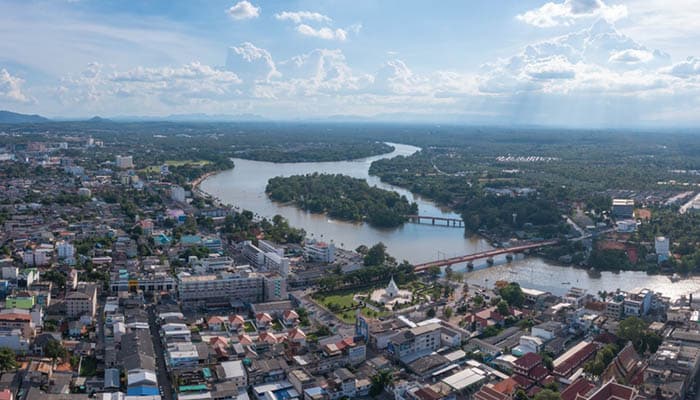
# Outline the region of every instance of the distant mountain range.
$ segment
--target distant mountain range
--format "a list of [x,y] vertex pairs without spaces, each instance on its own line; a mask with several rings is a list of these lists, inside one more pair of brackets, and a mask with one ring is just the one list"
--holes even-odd
[[51,122],[51,120],[36,114],[32,115],[16,113],[8,111],[0,110],[0,123],[9,124],[39,123]]

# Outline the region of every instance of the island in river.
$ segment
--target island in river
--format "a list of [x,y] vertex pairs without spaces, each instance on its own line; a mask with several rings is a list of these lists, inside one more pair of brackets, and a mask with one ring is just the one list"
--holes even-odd
[[384,228],[392,228],[400,226],[408,220],[408,215],[414,215],[418,213],[418,205],[414,202],[409,202],[406,197],[393,191],[383,189],[369,185],[366,180],[339,174],[314,174],[296,175],[288,177],[274,177],[269,180],[266,189],[267,195],[274,201],[285,203],[291,203],[304,210],[314,213],[324,213],[333,218],[353,222],[366,222],[374,226]]

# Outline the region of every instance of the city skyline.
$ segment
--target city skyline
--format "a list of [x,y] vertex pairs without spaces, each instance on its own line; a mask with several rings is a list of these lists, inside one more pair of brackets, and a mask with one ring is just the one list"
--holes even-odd
[[0,5],[0,109],[57,117],[122,116],[160,116],[201,113],[217,115],[255,114],[271,119],[299,120],[344,116],[373,117],[382,119],[482,123],[560,125],[585,127],[664,126],[691,126],[699,121],[695,111],[700,100],[700,51],[697,47],[700,4],[689,0],[671,7],[657,0],[630,2],[591,0],[484,2],[441,2],[438,6],[415,2],[315,2],[237,1],[176,3],[160,2],[134,3],[78,1],[56,2],[6,2]]

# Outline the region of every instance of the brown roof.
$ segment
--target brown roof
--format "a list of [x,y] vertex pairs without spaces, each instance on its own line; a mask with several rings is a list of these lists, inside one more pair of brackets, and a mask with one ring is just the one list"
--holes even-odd
[[511,399],[509,395],[499,392],[495,388],[488,385],[483,385],[479,391],[474,394],[474,400],[506,400]]
[[596,386],[584,378],[579,378],[561,392],[561,400],[576,400],[578,395],[585,395]]
[[541,356],[535,353],[530,352],[524,355],[515,361],[514,365],[524,369],[529,370],[543,362]]
[[19,320],[24,321],[31,321],[31,317],[29,314],[15,313],[6,313],[4,314],[0,314],[0,320],[9,321],[15,321]]
[[554,373],[563,376],[570,374],[573,370],[579,366],[597,351],[598,346],[594,343],[589,343],[565,360],[554,369]]

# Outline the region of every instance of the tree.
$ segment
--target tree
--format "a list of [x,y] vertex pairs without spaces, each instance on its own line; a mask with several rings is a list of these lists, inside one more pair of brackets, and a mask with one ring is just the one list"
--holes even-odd
[[365,266],[375,266],[384,264],[386,260],[387,255],[386,254],[386,247],[381,241],[368,250],[366,255],[364,258],[364,262]]
[[453,314],[453,310],[452,307],[448,306],[446,306],[443,311],[443,315],[445,318],[449,320]]
[[0,371],[5,372],[13,370],[17,368],[17,365],[14,352],[12,349],[5,347],[0,347]]
[[478,294],[473,297],[473,301],[476,307],[480,307],[482,306],[484,302],[484,298],[480,295],[479,296]]
[[524,304],[525,296],[519,284],[514,282],[511,282],[500,290],[500,295],[510,306],[515,307],[520,307]]
[[496,307],[499,314],[504,317],[510,315],[510,310],[508,304],[505,300],[500,300],[502,301],[499,301]]
[[539,392],[535,395],[534,400],[560,400],[561,398],[560,394],[557,392],[553,391],[549,389],[543,389],[543,390]]
[[526,393],[523,389],[518,389],[515,394],[514,399],[517,400],[529,400],[529,398]]
[[44,355],[56,361],[57,360],[65,357],[67,353],[65,348],[63,346],[60,341],[51,339],[44,346]]
[[644,339],[646,328],[646,324],[642,319],[632,316],[634,317],[628,317],[619,323],[617,335],[621,338],[632,342],[636,350],[641,353],[644,349]]
[[43,278],[53,283],[56,287],[60,289],[64,289],[66,285],[66,277],[61,272],[52,269],[48,271],[43,274]]
[[371,377],[371,386],[369,392],[370,396],[375,397],[383,392],[385,388],[391,384],[393,380],[393,376],[391,371],[384,370],[379,372]]
[[431,307],[427,310],[426,315],[429,318],[433,318],[435,317],[436,313],[435,309]]
[[430,266],[427,271],[430,278],[431,279],[437,279],[441,273],[442,272],[440,268],[441,267],[435,266]]

